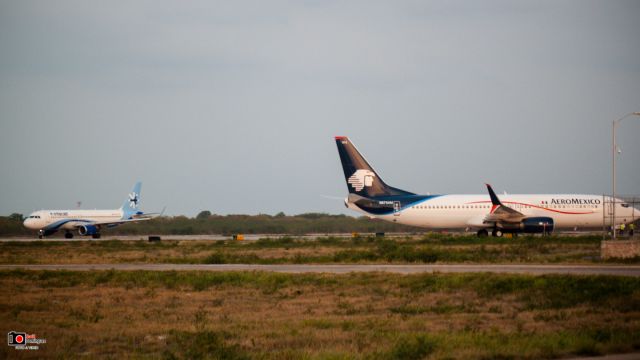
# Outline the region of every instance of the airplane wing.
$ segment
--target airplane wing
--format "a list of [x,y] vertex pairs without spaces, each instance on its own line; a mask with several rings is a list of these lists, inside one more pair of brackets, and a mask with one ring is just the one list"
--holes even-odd
[[166,208],[166,207],[159,213],[137,213],[130,216],[130,218],[116,221],[95,222],[90,225],[102,226],[106,226],[110,227],[125,223],[142,221],[149,220],[162,216]]
[[155,217],[135,217],[137,218],[124,219],[116,221],[95,222],[91,223],[91,225],[100,226],[109,226],[109,227],[125,223],[135,222],[149,220],[153,219]]
[[166,209],[166,205],[160,213],[137,213],[131,216],[132,220],[133,219],[147,220],[159,217],[163,215]]
[[484,218],[483,223],[495,223],[499,222],[516,223],[521,222],[525,215],[518,211],[502,204],[495,193],[490,185],[486,184],[492,203],[492,207],[490,213]]

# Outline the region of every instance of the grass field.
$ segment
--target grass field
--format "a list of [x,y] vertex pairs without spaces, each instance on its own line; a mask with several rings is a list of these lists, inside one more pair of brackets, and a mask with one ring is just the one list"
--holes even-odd
[[[238,359],[536,359],[640,351],[640,278],[555,275],[544,276],[485,274],[434,274],[404,275],[380,273],[326,274],[285,274],[261,272],[93,271],[84,272],[8,270],[0,272],[0,323],[6,332],[13,330],[34,333],[48,342],[35,352],[17,352],[7,346],[0,346],[0,358],[15,357],[95,358]],[[252,241],[72,241],[0,242],[0,264],[145,263],[598,263],[600,237],[532,237],[479,239],[475,237],[430,235],[390,239],[367,237],[350,239],[329,237],[310,240],[275,238]]]
[[140,357],[193,359],[200,358],[238,359],[252,358],[263,359],[413,359],[417,358],[452,359],[532,359],[636,351],[640,350],[640,278],[590,276],[586,277],[479,274],[428,274],[418,275],[366,274],[333,275],[323,274],[281,274],[258,272],[135,272],[101,271],[84,272],[0,270],[0,285],[5,295],[0,300],[0,322],[5,330],[27,331],[48,340],[38,351],[18,353],[6,346],[0,346],[0,358],[19,355],[38,357]]
[[[328,237],[313,240],[290,238],[267,238],[256,241],[162,241],[156,244],[143,241],[77,241],[69,242],[59,241],[13,242],[0,243],[0,264],[37,264],[56,263],[61,264],[84,263],[205,263],[213,264],[230,263],[261,264],[308,263],[570,263],[589,263],[600,262],[600,236],[572,237],[547,237],[491,238],[479,239],[474,236],[431,236],[387,239],[371,237],[361,237],[351,239]],[[638,263],[640,259],[626,261]]]

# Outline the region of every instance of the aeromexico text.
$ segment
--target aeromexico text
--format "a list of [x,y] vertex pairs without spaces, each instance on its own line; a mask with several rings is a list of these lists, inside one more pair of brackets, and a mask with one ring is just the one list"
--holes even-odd
[[583,204],[587,205],[592,204],[601,204],[601,200],[597,199],[582,199],[575,198],[571,199],[552,199],[551,203],[554,204],[569,205],[578,204],[583,205]]

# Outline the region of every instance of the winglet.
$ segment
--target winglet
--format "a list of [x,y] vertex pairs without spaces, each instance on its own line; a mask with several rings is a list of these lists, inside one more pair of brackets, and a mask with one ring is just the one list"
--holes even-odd
[[486,184],[491,200],[493,206],[490,212],[493,213],[498,206],[502,206],[502,204],[495,193],[490,184]]

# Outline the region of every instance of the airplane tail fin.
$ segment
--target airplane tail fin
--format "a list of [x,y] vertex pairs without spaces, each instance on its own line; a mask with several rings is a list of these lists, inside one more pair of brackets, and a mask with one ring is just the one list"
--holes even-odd
[[367,197],[407,195],[415,195],[412,193],[389,186],[379,177],[375,171],[358,151],[351,141],[347,137],[341,136],[336,136],[335,138],[345,177],[349,193]]
[[123,212],[123,217],[128,218],[136,214],[141,210],[139,210],[140,198],[141,186],[141,182],[137,182],[134,186],[132,190],[128,195],[121,208]]

